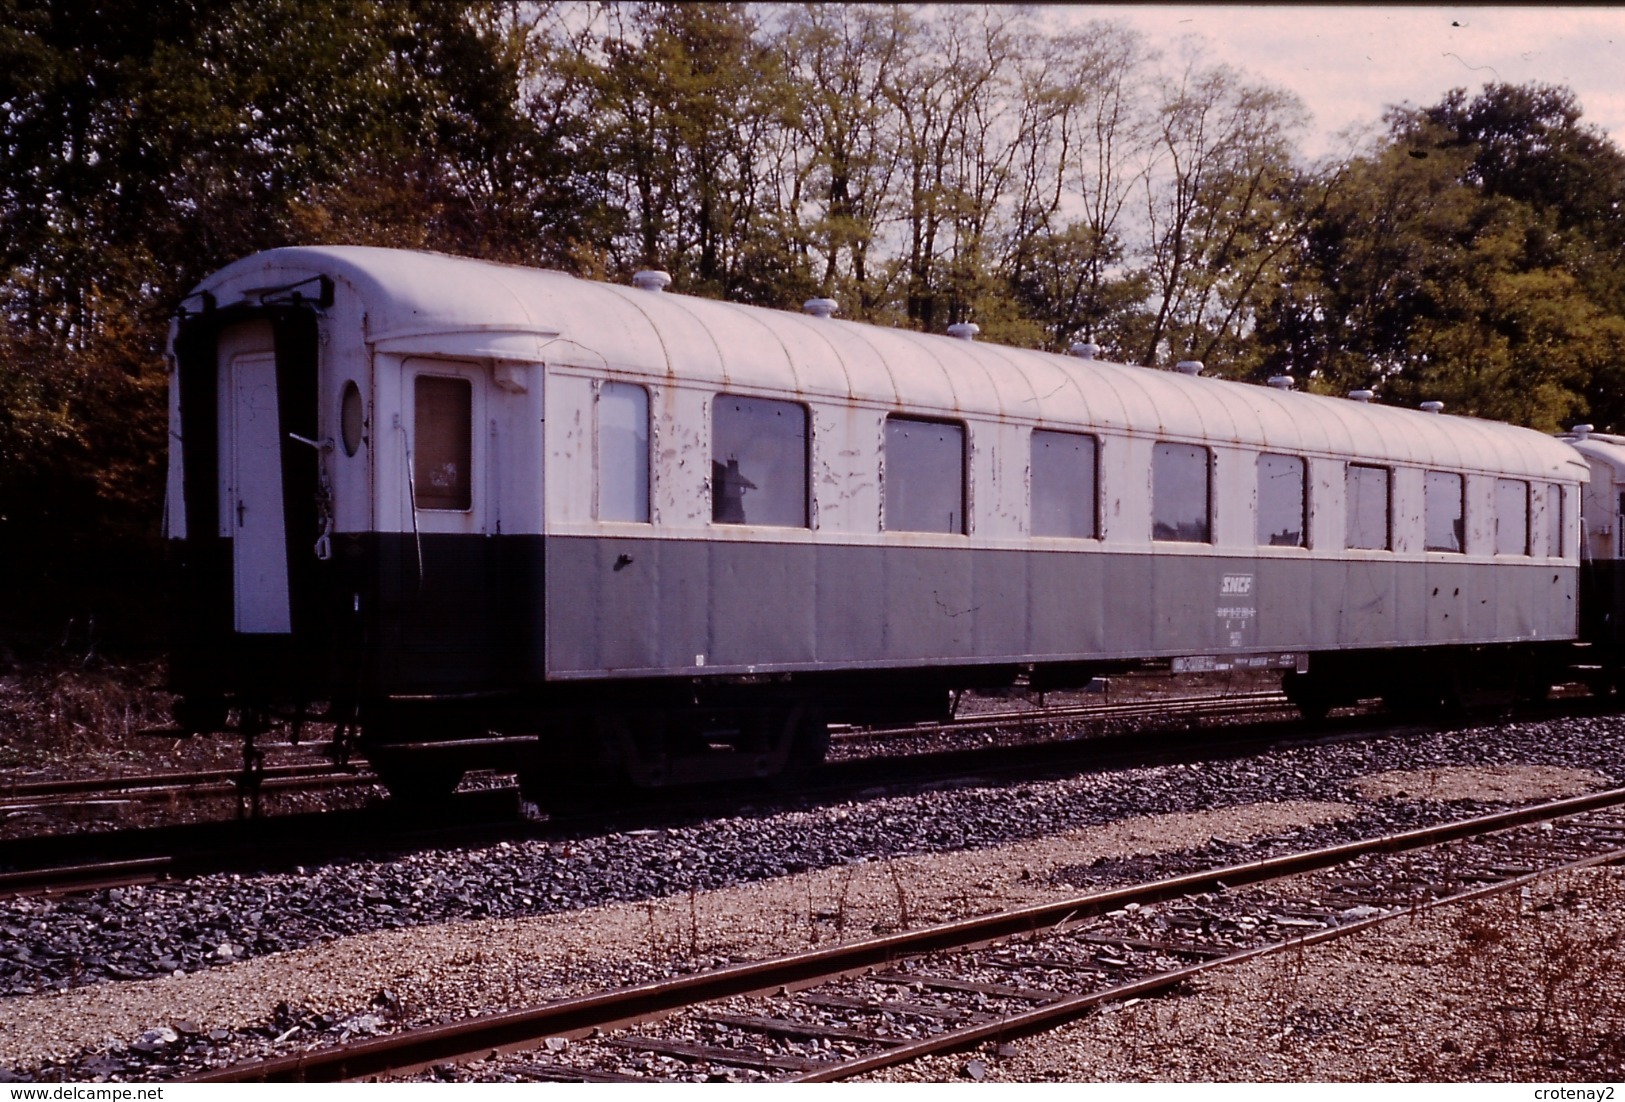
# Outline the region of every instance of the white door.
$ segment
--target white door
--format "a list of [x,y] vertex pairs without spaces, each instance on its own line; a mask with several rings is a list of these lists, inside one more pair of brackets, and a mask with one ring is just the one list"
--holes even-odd
[[281,448],[273,335],[269,323],[252,323],[227,331],[220,340],[222,453],[220,471],[222,479],[221,526],[232,541],[236,632],[258,634],[291,632],[286,541],[284,530]]

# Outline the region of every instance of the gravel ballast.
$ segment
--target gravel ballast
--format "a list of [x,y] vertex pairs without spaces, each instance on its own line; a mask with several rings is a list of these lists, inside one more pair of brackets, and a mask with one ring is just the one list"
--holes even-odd
[[[350,862],[295,874],[219,877],[58,901],[19,900],[0,902],[0,928],[11,951],[0,951],[0,1060],[26,1077],[84,1076],[94,1054],[122,1051],[156,1032],[159,1046],[185,1043],[175,1024],[223,1033],[267,1025],[293,1007],[348,1022],[384,1006],[367,1028],[432,1021],[955,917],[1110,883],[1465,815],[1516,800],[1547,798],[1616,784],[1621,771],[1621,725],[1612,720],[1579,719],[1285,750],[1246,759],[1098,774],[1015,785],[975,784],[619,834],[412,855],[388,863]],[[78,1068],[40,1068],[46,1060],[71,1062]]]
[[1625,873],[1616,868],[1579,872],[1529,891],[1442,907],[1322,945],[1293,959],[1270,958],[1200,976],[1174,997],[1136,1001],[1038,1036],[876,1072],[872,1080],[894,1082],[962,1080],[1015,1083],[1051,1081],[1247,1082],[1617,1082],[1625,1072],[1625,963],[1619,954],[1625,915]]

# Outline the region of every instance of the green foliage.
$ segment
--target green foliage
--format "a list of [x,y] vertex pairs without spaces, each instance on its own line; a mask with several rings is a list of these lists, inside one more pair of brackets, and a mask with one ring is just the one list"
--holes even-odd
[[1453,412],[1512,421],[1551,432],[1581,419],[1612,428],[1625,422],[1615,387],[1625,331],[1614,263],[1618,198],[1625,187],[1625,156],[1583,123],[1570,93],[1552,88],[1490,85],[1472,100],[1458,89],[1433,108],[1391,112],[1387,140],[1328,174],[1327,190],[1286,273],[1287,289],[1257,333],[1273,367],[1313,373],[1328,392],[1373,386],[1383,400],[1409,405],[1435,398]]
[[256,249],[298,243],[361,243],[444,250],[622,280],[642,266],[670,270],[680,291],[793,309],[813,295],[835,297],[845,317],[934,331],[970,319],[988,340],[1061,350],[1080,339],[1101,343],[1108,357],[1160,366],[1191,356],[1220,374],[1256,380],[1286,370],[1323,394],[1372,385],[1385,402],[1445,401],[1450,410],[1554,429],[1578,419],[1625,430],[1625,157],[1561,86],[1495,84],[1387,115],[1387,133],[1342,161],[1308,166],[1293,148],[1304,118],[1294,97],[1188,52],[1173,58],[1111,21],[1054,29],[1045,8],[830,5],[502,3],[497,0],[100,0],[0,0],[0,567],[11,581],[0,630],[139,618],[153,607],[163,486],[167,314],[203,274]]
[[310,241],[391,243],[546,263],[573,256],[581,230],[600,215],[590,172],[559,172],[585,131],[578,118],[553,118],[526,107],[523,67],[539,56],[506,5],[432,0],[345,0],[313,6],[288,0],[46,2],[0,0],[0,454],[0,568],[16,588],[0,612],[0,630],[56,632],[63,622],[91,620],[149,638],[155,633],[167,383],[162,353],[169,311],[184,291],[205,273],[257,249]]

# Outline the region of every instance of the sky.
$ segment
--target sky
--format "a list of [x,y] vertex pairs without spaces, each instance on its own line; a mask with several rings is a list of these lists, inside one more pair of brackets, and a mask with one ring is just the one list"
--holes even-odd
[[1476,92],[1487,82],[1562,84],[1574,90],[1584,110],[1584,120],[1602,128],[1625,148],[1625,7],[1477,7],[1302,5],[1113,5],[1075,5],[1050,11],[1083,21],[1098,18],[1129,24],[1170,53],[1184,34],[1204,39],[1208,56],[1298,95],[1314,116],[1301,148],[1311,159],[1343,148],[1335,136],[1350,125],[1376,124],[1389,104],[1432,105],[1457,86]]

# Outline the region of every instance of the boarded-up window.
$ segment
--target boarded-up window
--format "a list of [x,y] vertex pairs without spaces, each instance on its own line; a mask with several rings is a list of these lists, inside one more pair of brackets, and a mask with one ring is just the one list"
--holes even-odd
[[713,400],[712,494],[714,522],[808,528],[808,415],[806,407],[793,402],[720,395]]
[[1386,468],[1349,464],[1346,477],[1346,548],[1390,550],[1390,471]]
[[1425,532],[1425,550],[1460,553],[1464,551],[1464,483],[1462,475],[1446,472],[1427,471],[1425,475],[1424,496]]
[[1520,480],[1496,479],[1496,537],[1495,554],[1500,555],[1527,555],[1529,551],[1529,483]]
[[962,425],[891,416],[886,423],[884,466],[884,523],[886,530],[955,533],[965,533],[965,431]]
[[644,386],[607,382],[601,385],[597,403],[598,417],[598,517],[602,520],[646,523],[650,520],[649,447],[649,396]]
[[416,506],[423,509],[466,510],[471,509],[472,465],[472,386],[468,379],[421,375],[415,379],[415,433],[413,481]]
[[1305,546],[1307,506],[1305,460],[1300,457],[1263,453],[1257,459],[1257,480],[1258,502],[1256,539],[1260,546]]
[[1031,526],[1033,535],[1094,539],[1097,535],[1097,442],[1093,436],[1035,429],[1031,437]]
[[1210,455],[1207,449],[1198,446],[1158,442],[1154,449],[1152,488],[1153,518],[1153,539],[1159,541],[1192,542],[1211,542],[1211,502]]

